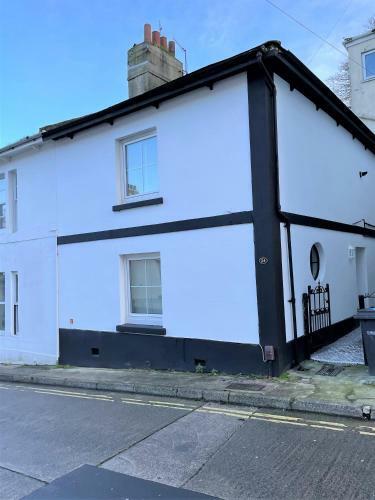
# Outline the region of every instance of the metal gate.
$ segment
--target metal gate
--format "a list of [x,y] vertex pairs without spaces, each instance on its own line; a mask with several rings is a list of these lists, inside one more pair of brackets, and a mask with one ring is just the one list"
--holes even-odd
[[331,325],[330,289],[329,284],[323,285],[319,284],[315,287],[308,286],[308,292],[303,294],[304,325],[305,336],[319,330],[323,329]]

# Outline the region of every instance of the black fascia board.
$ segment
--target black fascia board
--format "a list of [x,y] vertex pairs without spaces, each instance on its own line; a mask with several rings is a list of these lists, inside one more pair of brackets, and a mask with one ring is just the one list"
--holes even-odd
[[265,63],[277,74],[290,84],[291,88],[299,91],[319,108],[323,110],[335,120],[337,124],[340,124],[368,149],[375,154],[375,134],[363,123],[361,119],[348,108],[332,91],[291,52],[283,49],[265,56]]
[[285,80],[309,99],[346,129],[368,149],[375,154],[375,136],[359,118],[313,73],[295,56],[289,51],[283,48],[279,41],[269,41],[252,49],[232,57],[205,67],[137,96],[95,113],[54,125],[41,128],[42,140],[49,139],[57,140],[66,137],[73,137],[76,133],[104,123],[112,123],[116,119],[141,110],[151,106],[158,107],[160,103],[205,86],[211,88],[216,82],[249,70],[259,72],[259,54],[263,54],[263,60],[266,66]]
[[275,42],[268,42],[263,46],[259,46],[228,59],[210,65],[167,83],[138,96],[128,99],[106,109],[56,125],[42,127],[41,131],[43,139],[52,139],[57,140],[66,137],[70,137],[75,134],[84,130],[103,123],[110,122],[116,119],[138,111],[151,106],[157,106],[164,101],[174,98],[205,86],[212,87],[216,82],[246,71],[252,66],[257,66],[256,54],[265,46],[279,44],[276,40]]

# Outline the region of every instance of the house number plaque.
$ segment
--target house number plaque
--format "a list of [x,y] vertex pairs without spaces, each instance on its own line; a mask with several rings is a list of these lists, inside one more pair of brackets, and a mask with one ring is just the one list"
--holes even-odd
[[263,256],[259,258],[259,263],[262,265],[264,265],[268,263],[268,258],[264,256]]

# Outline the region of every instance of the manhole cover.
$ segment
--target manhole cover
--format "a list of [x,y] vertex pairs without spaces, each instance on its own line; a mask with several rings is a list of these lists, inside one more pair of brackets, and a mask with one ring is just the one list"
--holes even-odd
[[258,391],[262,390],[265,386],[265,385],[256,384],[248,383],[233,383],[229,385],[225,388],[235,390],[254,391]]
[[331,376],[335,376],[342,372],[344,369],[344,367],[337,366],[331,365],[324,365],[317,373],[316,371],[316,375]]

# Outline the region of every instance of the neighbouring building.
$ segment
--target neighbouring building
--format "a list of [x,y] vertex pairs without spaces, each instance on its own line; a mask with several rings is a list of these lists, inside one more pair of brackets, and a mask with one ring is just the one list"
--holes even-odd
[[129,50],[129,84],[132,97],[103,111],[41,129],[39,134],[0,149],[0,358],[2,362],[63,364],[104,367],[148,367],[162,369],[194,370],[197,365],[230,373],[279,374],[320,347],[354,329],[359,295],[375,289],[375,167],[375,135],[314,74],[278,42],[272,41],[184,76],[172,46],[146,25],[144,42]]
[[348,59],[350,80],[351,92],[351,110],[358,115],[371,130],[375,133],[375,28],[360,35],[344,39],[344,45],[348,52]]

